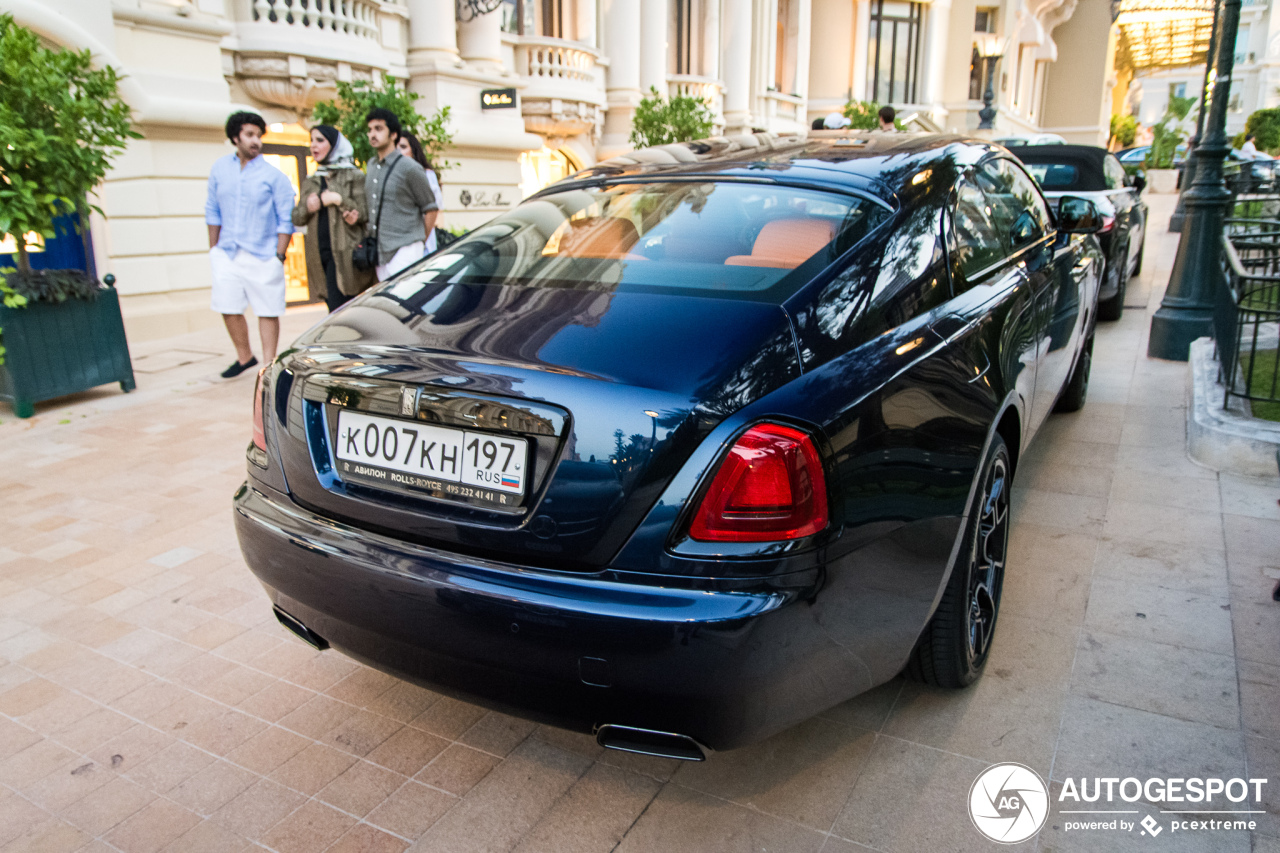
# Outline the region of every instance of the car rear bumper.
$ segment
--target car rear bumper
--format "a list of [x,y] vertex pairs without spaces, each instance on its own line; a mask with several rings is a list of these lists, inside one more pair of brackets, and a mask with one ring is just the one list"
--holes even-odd
[[766,580],[730,591],[685,588],[611,581],[595,576],[532,571],[408,543],[340,524],[296,506],[287,496],[247,483],[235,497],[235,522],[244,557],[277,606],[335,648],[373,666],[441,692],[525,717],[584,731],[612,724],[686,735],[713,749],[725,749],[765,737],[888,679],[900,669],[928,613],[917,607],[899,631],[884,631],[884,600],[875,603],[876,624],[861,628],[877,639],[862,648],[823,620],[857,618],[848,608],[826,609],[815,601],[818,589],[793,589]]

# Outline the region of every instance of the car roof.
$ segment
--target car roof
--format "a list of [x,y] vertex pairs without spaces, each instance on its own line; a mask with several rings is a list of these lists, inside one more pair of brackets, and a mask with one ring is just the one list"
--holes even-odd
[[1099,191],[1108,188],[1103,165],[1104,159],[1112,153],[1100,146],[1073,145],[1013,147],[1008,150],[1027,164],[1067,164],[1075,167],[1079,174],[1077,184],[1073,189],[1084,191]]
[[914,194],[922,183],[919,176],[926,170],[946,165],[945,173],[956,175],[985,158],[1000,153],[1000,149],[986,141],[945,134],[867,132],[840,130],[807,132],[784,136],[762,133],[708,139],[642,149],[605,160],[543,190],[547,193],[576,183],[625,180],[631,178],[661,178],[684,179],[696,177],[771,180],[783,183],[826,184],[870,192],[888,200]]
[[1050,146],[1013,146],[1009,150],[1024,161],[1043,160],[1055,162],[1085,162],[1101,164],[1107,155],[1113,153],[1102,147],[1076,144],[1062,144]]

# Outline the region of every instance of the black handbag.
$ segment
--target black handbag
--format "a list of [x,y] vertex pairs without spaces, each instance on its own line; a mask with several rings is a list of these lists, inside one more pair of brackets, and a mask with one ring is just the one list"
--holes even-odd
[[398,158],[387,170],[383,180],[383,186],[378,205],[377,212],[372,228],[360,242],[352,249],[352,259],[353,265],[357,270],[366,271],[375,269],[379,263],[377,230],[383,204],[385,200],[390,176],[402,158]]

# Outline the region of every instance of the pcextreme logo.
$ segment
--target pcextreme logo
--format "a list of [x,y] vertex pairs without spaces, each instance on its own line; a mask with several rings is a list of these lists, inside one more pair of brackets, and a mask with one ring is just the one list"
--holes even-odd
[[[1057,813],[1063,819],[1052,827],[1068,833],[1125,832],[1154,840],[1168,828],[1170,837],[1184,833],[1213,833],[1255,830],[1257,814],[1265,814],[1262,804],[1267,779],[1175,777],[1138,779],[1117,777],[1065,778],[1057,797]],[[1035,771],[1018,763],[999,763],[982,772],[971,786],[968,803],[970,816],[975,827],[984,837],[1002,844],[1016,844],[1034,837],[1048,821],[1051,803],[1047,785]],[[1138,817],[1143,811],[1135,807],[1140,802],[1158,808],[1159,814]]]

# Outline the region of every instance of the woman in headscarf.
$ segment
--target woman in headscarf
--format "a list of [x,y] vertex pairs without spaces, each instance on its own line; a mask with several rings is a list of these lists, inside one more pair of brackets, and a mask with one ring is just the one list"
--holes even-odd
[[[420,141],[410,132],[403,130],[399,132],[396,146],[398,151],[405,156],[415,161],[425,170],[429,185],[435,197],[438,209],[443,206],[443,202],[440,183],[437,175],[425,153]],[[438,211],[433,213],[432,226],[426,235],[424,255],[428,255],[437,250],[437,240],[435,223],[438,219]]]
[[351,298],[376,282],[373,272],[356,270],[352,262],[352,250],[364,237],[368,214],[365,192],[365,176],[355,164],[352,145],[335,127],[319,124],[311,130],[310,153],[318,168],[302,183],[298,202],[293,211],[292,220],[297,227],[307,226],[305,243],[308,286],[312,299],[324,299],[330,311],[335,310]]

